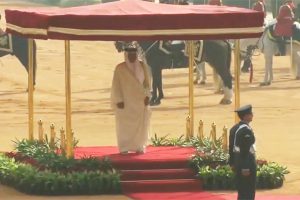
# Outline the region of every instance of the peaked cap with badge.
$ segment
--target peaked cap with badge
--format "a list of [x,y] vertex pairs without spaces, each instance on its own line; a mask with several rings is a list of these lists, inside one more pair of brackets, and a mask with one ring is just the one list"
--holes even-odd
[[235,109],[235,113],[236,111],[237,113],[240,118],[246,115],[247,114],[252,114],[252,105],[250,104],[243,106],[239,108],[236,110]]

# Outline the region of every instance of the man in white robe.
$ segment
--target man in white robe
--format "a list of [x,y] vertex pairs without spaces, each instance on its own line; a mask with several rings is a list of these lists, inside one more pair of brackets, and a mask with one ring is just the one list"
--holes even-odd
[[116,125],[116,130],[119,150],[121,154],[126,154],[130,151],[138,153],[145,153],[146,144],[148,139],[148,136],[151,112],[149,107],[150,87],[149,76],[147,67],[143,62],[138,60],[136,47],[132,46],[132,47],[125,48],[125,61],[117,65],[114,74],[111,92],[111,99],[112,107],[115,113]]

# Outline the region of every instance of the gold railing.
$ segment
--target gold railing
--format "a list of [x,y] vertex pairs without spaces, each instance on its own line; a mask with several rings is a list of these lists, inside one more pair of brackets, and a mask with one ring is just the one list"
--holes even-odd
[[[59,146],[61,150],[62,153],[65,154],[67,153],[67,139],[65,129],[62,127],[60,130],[60,138]],[[46,141],[48,138],[47,134],[44,130],[43,126],[43,122],[44,121],[40,120],[38,122],[38,140],[41,142]],[[57,135],[55,129],[55,125],[52,123],[50,126],[50,138],[49,143],[50,147],[54,148],[56,145],[56,139]],[[74,132],[75,131],[71,130],[72,138],[74,137]],[[74,145],[72,140],[72,146]]]
[[191,120],[190,116],[187,116],[186,121],[186,139],[188,142],[191,138],[192,137],[191,132],[191,126],[190,122]]
[[[211,140],[213,149],[216,149],[217,147],[217,127],[215,122],[214,121],[211,125],[211,129],[208,135],[208,138]],[[221,133],[219,138],[221,139],[222,143],[222,148],[224,151],[228,151],[228,128],[225,126],[224,126]],[[205,137],[204,124],[203,120],[200,120],[198,126],[198,133],[197,137],[203,145]],[[186,119],[186,139],[189,140],[192,136],[188,133],[190,133],[190,120],[189,115]]]

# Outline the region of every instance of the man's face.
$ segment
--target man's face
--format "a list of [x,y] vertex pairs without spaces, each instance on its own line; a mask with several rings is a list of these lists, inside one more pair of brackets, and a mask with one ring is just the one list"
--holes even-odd
[[137,57],[137,53],[134,51],[132,52],[128,52],[128,58],[129,62],[134,63],[136,61]]
[[249,113],[251,114],[247,114],[244,116],[244,120],[248,122],[251,122],[253,119],[253,113]]

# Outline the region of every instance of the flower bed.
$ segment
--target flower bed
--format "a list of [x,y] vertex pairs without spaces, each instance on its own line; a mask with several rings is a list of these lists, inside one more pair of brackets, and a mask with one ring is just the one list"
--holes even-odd
[[[203,166],[198,168],[198,176],[203,182],[203,188],[210,190],[218,190],[235,189],[235,176],[229,165],[218,165],[215,167],[207,166]],[[261,165],[258,164],[257,173],[257,178],[256,189],[272,189],[282,187],[284,179],[284,175],[288,173],[287,168],[281,166],[276,163],[272,162],[268,163]]]
[[[31,194],[48,195],[66,195],[99,194],[115,194],[121,192],[120,181],[120,174],[112,168],[109,158],[98,159],[92,157],[84,158],[79,160],[66,158],[63,152],[59,153],[57,146],[51,147],[46,140],[42,142],[36,141],[21,140],[16,142],[16,152],[12,152],[4,154],[0,154],[0,183],[13,187],[20,191]],[[169,139],[165,136],[160,138],[156,136],[152,139],[153,146],[192,146],[196,148],[198,152],[190,159],[190,166],[197,171],[199,179],[203,180],[203,187],[208,190],[235,189],[235,178],[233,172],[228,164],[228,153],[221,148],[222,143],[220,138],[214,145],[207,137],[202,142],[195,138],[185,141],[183,137]],[[276,163],[263,160],[257,160],[257,188],[265,189],[280,188],[283,184],[285,176],[289,172],[287,168]]]
[[24,140],[16,142],[16,153],[8,153],[0,155],[0,183],[6,185],[11,186],[22,192],[31,194],[48,195],[101,194],[113,194],[120,193],[120,174],[113,169],[108,158],[101,160],[94,158],[86,158],[78,160],[65,158],[64,154],[57,154],[57,148],[50,148],[47,142],[46,142]]
[[[214,144],[207,138],[200,142],[198,138],[191,138],[190,141],[185,141],[183,136],[176,138],[171,138],[171,139],[166,136],[158,138],[156,134],[152,140],[153,146],[192,146],[196,148],[197,152],[191,159],[190,165],[193,169],[197,171],[199,179],[203,180],[203,188],[210,190],[218,190],[235,189],[235,175],[228,163],[229,154],[222,149],[222,143],[221,138]],[[259,189],[269,189],[278,188],[282,186],[285,179],[285,175],[289,173],[289,172],[285,166],[282,166],[274,162],[269,162],[265,160],[257,160],[257,179],[256,187]]]

